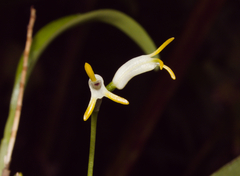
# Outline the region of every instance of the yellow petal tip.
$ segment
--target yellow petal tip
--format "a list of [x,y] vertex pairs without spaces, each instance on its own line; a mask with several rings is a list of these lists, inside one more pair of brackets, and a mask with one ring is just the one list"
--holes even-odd
[[84,67],[87,74],[93,83],[94,82],[97,80],[95,76],[94,72],[90,64],[86,63],[85,63]]
[[118,99],[111,99],[116,102],[124,105],[128,105],[129,104],[128,100],[125,99],[121,97],[116,98]]
[[[164,65],[163,61],[157,58],[156,57],[156,62],[160,63],[159,64],[160,69],[162,70]],[[155,59],[155,58],[154,57],[154,59]]]
[[84,115],[83,120],[86,121],[87,121],[89,117],[88,117]]
[[110,99],[116,102],[121,104],[128,105],[129,103],[127,99],[126,101],[126,99],[116,95],[110,92],[106,92],[105,96]]
[[152,57],[160,53],[168,44],[174,40],[174,37],[172,37],[170,38],[163,43],[157,50],[150,54],[148,55],[151,57]]
[[129,101],[123,98],[123,101],[119,103],[126,105],[130,104],[129,103]]
[[85,120],[86,122],[92,113],[95,107],[96,101],[96,99],[95,98],[91,98],[88,106],[87,109],[84,114],[83,118],[84,122]]
[[172,79],[175,80],[176,78],[175,74],[174,73],[168,66],[164,65],[163,68],[167,70],[169,73]]
[[83,117],[83,120],[86,121],[88,120],[92,113],[92,110],[88,108],[90,107],[88,107]]

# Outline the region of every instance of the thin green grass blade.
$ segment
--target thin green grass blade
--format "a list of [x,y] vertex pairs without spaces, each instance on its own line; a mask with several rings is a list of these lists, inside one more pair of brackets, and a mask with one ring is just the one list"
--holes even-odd
[[[144,52],[148,54],[153,52],[156,48],[153,42],[145,30],[135,21],[130,17],[118,11],[114,10],[110,10],[99,10],[90,12],[83,14],[78,14],[65,17],[61,18],[50,23],[44,27],[37,33],[33,39],[32,45],[29,57],[29,61],[28,70],[26,81],[27,81],[40,55],[53,40],[62,33],[73,27],[87,23],[92,22],[103,22],[112,25],[116,27],[130,37]],[[7,149],[11,133],[15,111],[16,110],[17,98],[19,91],[20,75],[21,77],[23,57],[21,57],[18,66],[16,74],[10,105],[9,114],[5,128],[3,138],[1,142],[0,155],[0,172],[4,167],[4,157],[7,153]]]
[[237,158],[231,162],[224,166],[220,169],[211,175],[212,176],[236,176],[240,175],[240,157]]

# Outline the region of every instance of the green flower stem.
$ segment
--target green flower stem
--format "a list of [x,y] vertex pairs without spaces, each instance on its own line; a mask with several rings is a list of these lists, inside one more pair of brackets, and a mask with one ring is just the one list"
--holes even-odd
[[114,82],[110,82],[106,87],[108,91],[109,90],[111,92],[115,90],[116,86],[112,83]]
[[[89,156],[88,168],[88,172],[87,176],[93,176],[94,161],[95,151],[96,136],[97,122],[98,113],[101,105],[102,99],[98,100],[95,106],[94,110],[91,116],[91,124],[90,135],[90,139]],[[111,81],[107,86],[106,88],[110,91],[112,92],[116,87],[115,86]]]
[[87,176],[92,176],[93,174],[94,161],[95,149],[96,135],[97,121],[98,111],[94,111],[91,116],[91,125],[90,142],[89,155],[88,172]]

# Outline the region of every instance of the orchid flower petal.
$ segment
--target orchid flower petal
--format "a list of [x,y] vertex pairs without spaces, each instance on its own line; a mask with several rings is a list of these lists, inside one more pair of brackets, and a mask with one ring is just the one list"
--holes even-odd
[[153,61],[157,62],[158,64],[159,62],[159,66],[162,71],[164,65],[163,61],[157,58],[153,58]]
[[117,88],[119,89],[123,89],[125,86],[133,77],[138,75],[152,70],[156,67],[157,67],[159,62],[156,62],[157,59],[155,58],[150,58],[150,57],[146,55],[142,55],[142,56],[137,57],[130,60],[120,67],[115,74],[113,79],[112,81]]
[[87,74],[91,80],[91,81],[95,82],[96,80],[96,78],[92,68],[90,64],[86,63],[85,64],[84,68],[85,66],[85,70]]
[[128,100],[125,99],[112,93],[108,91],[105,93],[105,95],[106,97],[116,102],[121,104],[128,105],[129,104]]
[[174,37],[170,38],[163,43],[157,50],[150,54],[148,55],[151,57],[152,57],[160,53],[168,44],[174,40]]
[[83,119],[84,121],[88,120],[88,119],[92,113],[94,109],[97,99],[95,98],[91,98],[88,106],[86,111],[85,111]]
[[174,73],[168,66],[164,65],[163,68],[167,70],[169,73],[172,79],[175,80],[176,78],[175,74]]

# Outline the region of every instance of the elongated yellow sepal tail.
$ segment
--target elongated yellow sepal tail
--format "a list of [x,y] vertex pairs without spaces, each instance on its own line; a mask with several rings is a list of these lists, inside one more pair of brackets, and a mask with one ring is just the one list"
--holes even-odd
[[164,65],[163,68],[167,70],[169,73],[172,79],[175,80],[176,78],[175,74],[174,73],[168,66]]
[[128,100],[125,99],[110,92],[106,92],[105,95],[106,97],[116,102],[121,104],[128,105],[129,104]]
[[152,57],[160,53],[168,44],[174,40],[174,37],[170,38],[163,43],[157,50],[150,54],[148,55],[151,57]]
[[86,111],[85,112],[83,119],[84,121],[88,120],[88,119],[92,113],[95,107],[95,106],[97,99],[95,98],[91,98],[88,106]]

